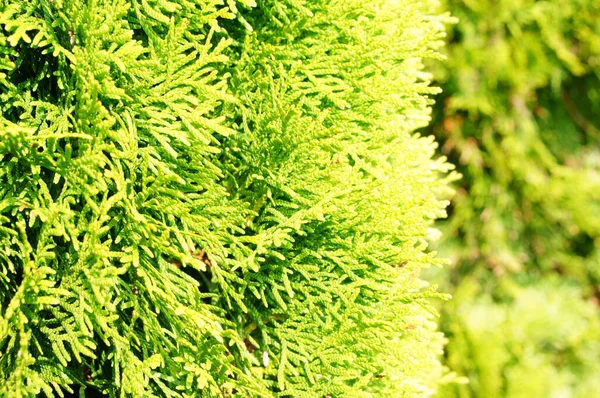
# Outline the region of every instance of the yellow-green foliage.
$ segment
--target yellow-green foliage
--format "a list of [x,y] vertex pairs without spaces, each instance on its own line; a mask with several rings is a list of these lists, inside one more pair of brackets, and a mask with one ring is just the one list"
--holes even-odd
[[[600,63],[600,2],[593,0],[562,1],[557,0],[465,1],[447,1],[447,6],[458,20],[448,37],[448,60],[436,73],[444,92],[436,101],[434,130],[442,149],[463,175],[450,210],[450,218],[443,228],[444,239],[440,244],[441,251],[453,259],[454,269],[441,275],[445,289],[456,293],[456,297],[444,310],[443,329],[451,340],[448,350],[451,366],[472,380],[469,385],[446,390],[447,396],[505,397],[592,396],[599,387],[590,381],[600,378],[598,366],[590,366],[589,354],[598,356],[598,307],[591,309],[600,299]],[[565,283],[576,285],[574,289],[558,287],[556,292],[551,291],[555,274]],[[558,327],[564,330],[548,338],[540,336]],[[559,341],[573,336],[581,336],[569,342]]]
[[428,123],[431,88],[422,71],[422,59],[434,57],[444,30],[438,17],[423,14],[423,5],[413,0],[334,1],[106,0],[0,0],[0,269],[0,395],[14,397],[72,394],[81,396],[142,397],[278,396],[283,397],[421,397],[433,394],[444,370],[438,359],[444,338],[435,329],[428,299],[441,296],[419,279],[420,268],[444,262],[425,250],[432,220],[445,214],[446,202],[437,199],[446,186],[447,163],[433,160],[434,142],[412,132]]
[[600,389],[600,346],[598,339],[600,332],[600,319],[597,306],[581,300],[581,292],[575,287],[550,279],[525,288],[505,281],[502,287],[506,293],[500,298],[487,295],[470,279],[456,291],[446,311],[453,315],[446,320],[445,328],[451,337],[448,346],[448,365],[458,373],[469,376],[469,384],[446,386],[438,396],[447,397],[552,397],[557,396],[585,398],[595,396]]

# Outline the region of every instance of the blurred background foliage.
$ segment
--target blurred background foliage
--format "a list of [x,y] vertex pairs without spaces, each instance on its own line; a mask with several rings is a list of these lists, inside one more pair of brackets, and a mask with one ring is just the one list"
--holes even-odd
[[463,175],[452,203],[449,220],[440,226],[445,234],[437,249],[452,259],[454,266],[432,272],[431,277],[455,298],[441,307],[441,325],[449,340],[446,352],[447,365],[466,381],[448,385],[439,394],[443,397],[593,397],[600,392],[600,0],[449,0],[445,5],[460,22],[449,28],[447,62],[434,65],[436,80],[445,92],[437,97],[430,132],[436,135],[441,153],[449,158]]

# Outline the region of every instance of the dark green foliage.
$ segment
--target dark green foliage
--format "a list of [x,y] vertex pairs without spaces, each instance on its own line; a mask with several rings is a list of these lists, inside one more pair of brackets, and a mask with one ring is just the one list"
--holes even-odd
[[120,1],[0,1],[0,158],[0,254],[1,258],[0,395],[14,397],[73,394],[96,396],[391,397],[432,395],[444,371],[437,358],[444,340],[432,321],[428,298],[443,297],[419,279],[420,268],[444,262],[425,250],[432,220],[443,215],[446,202],[437,199],[446,188],[447,163],[433,160],[434,142],[410,133],[428,122],[429,94],[435,93],[422,74],[421,59],[433,57],[443,33],[440,18],[422,15],[423,5],[412,1],[226,1]]
[[[598,332],[600,288],[600,32],[600,3],[594,0],[562,1],[448,1],[451,12],[459,20],[449,36],[448,61],[436,73],[445,92],[438,98],[433,129],[440,142],[442,153],[448,156],[464,176],[452,205],[449,222],[442,228],[445,238],[439,245],[456,266],[443,275],[444,288],[454,292],[455,299],[444,308],[443,327],[451,341],[448,347],[449,366],[471,379],[470,385],[448,389],[448,396],[503,397],[590,396],[598,390],[599,368],[589,359],[600,357]],[[531,314],[526,316],[519,308],[530,308]],[[551,334],[559,325],[567,331]]]
[[593,1],[577,1],[566,5],[561,2],[539,2],[522,0],[506,4],[479,3],[475,5],[456,3],[451,11],[462,21],[455,26],[451,44],[443,100],[438,109],[442,118],[436,131],[444,143],[442,151],[451,155],[464,173],[463,187],[455,201],[452,220],[454,234],[461,237],[461,264],[467,259],[474,263],[479,262],[499,273],[518,272],[522,264],[530,262],[543,272],[555,269],[578,278],[588,278],[592,285],[600,282],[600,265],[594,242],[600,234],[600,197],[598,133],[598,99],[600,95],[600,25],[598,21],[600,5]]

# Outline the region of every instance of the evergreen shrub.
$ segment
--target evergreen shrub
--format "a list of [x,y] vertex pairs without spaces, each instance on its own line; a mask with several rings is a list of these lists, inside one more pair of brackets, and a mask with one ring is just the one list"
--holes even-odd
[[430,298],[444,297],[418,277],[420,269],[445,262],[426,250],[433,220],[444,215],[447,202],[439,199],[453,175],[444,159],[434,160],[434,142],[413,132],[428,123],[433,93],[421,60],[435,57],[443,35],[443,16],[434,15],[435,3],[406,0],[257,1],[251,0],[0,0],[0,268],[0,395],[10,397],[48,396],[171,397],[420,397],[432,395],[445,372],[439,360],[444,337],[436,330]]

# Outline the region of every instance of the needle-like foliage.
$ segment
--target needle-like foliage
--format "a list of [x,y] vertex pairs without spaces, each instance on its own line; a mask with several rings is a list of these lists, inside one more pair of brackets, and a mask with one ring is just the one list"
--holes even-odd
[[427,123],[430,88],[420,60],[434,57],[443,32],[440,19],[430,15],[435,4],[407,0],[339,1],[129,0],[0,0],[0,74],[0,301],[0,396],[46,396],[175,397],[216,396],[347,397],[426,396],[433,393],[444,371],[438,360],[443,340],[431,320],[428,298],[442,297],[418,278],[420,268],[444,262],[426,251],[432,221],[444,215],[445,202],[437,199],[446,186],[448,164],[433,160],[434,141],[411,133]]

